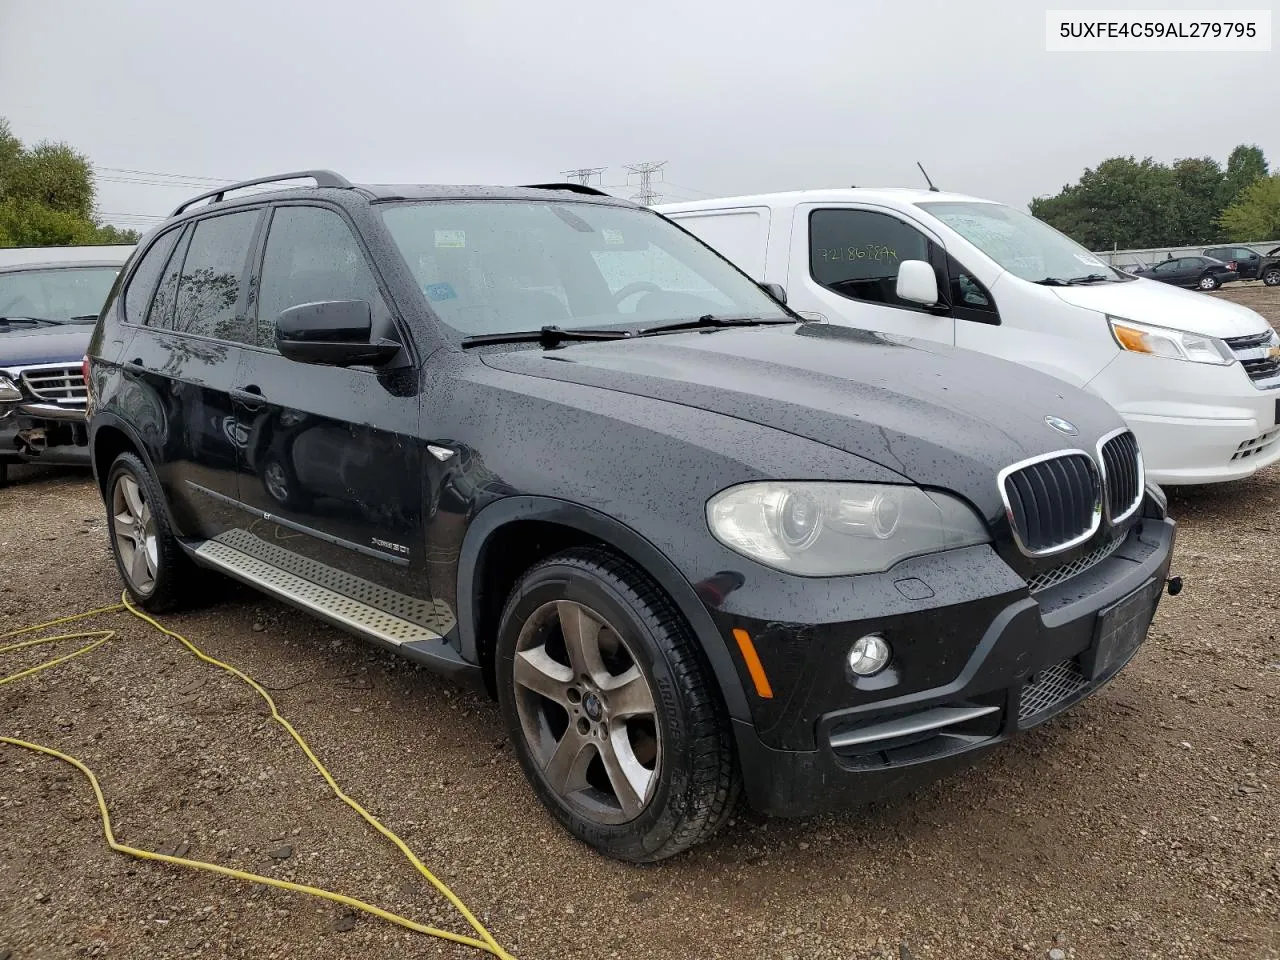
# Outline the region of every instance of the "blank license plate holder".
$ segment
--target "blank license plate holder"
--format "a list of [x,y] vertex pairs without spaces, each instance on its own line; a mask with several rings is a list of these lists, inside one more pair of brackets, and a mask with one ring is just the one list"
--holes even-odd
[[1134,592],[1099,612],[1095,621],[1094,642],[1080,657],[1081,670],[1090,680],[1105,676],[1130,657],[1145,638],[1156,609],[1163,585],[1159,579],[1152,578]]

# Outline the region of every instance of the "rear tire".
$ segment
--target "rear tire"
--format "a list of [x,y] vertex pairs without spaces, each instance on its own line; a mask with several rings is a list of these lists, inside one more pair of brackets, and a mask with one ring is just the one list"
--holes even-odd
[[1214,290],[1221,286],[1220,282],[1216,277],[1211,274],[1207,274],[1202,276],[1198,284],[1200,289],[1208,291]]
[[540,562],[522,576],[507,601],[499,627],[496,654],[496,679],[501,708],[516,754],[537,795],[569,833],[607,856],[637,864],[673,856],[711,836],[735,810],[741,794],[741,778],[726,712],[690,627],[664,593],[635,565],[602,549],[577,547]]
[[201,572],[184,553],[170,527],[162,490],[141,459],[134,454],[126,452],[119,455],[112,464],[106,481],[106,500],[110,541],[118,570],[133,601],[148,612],[159,613],[189,605],[197,594]]

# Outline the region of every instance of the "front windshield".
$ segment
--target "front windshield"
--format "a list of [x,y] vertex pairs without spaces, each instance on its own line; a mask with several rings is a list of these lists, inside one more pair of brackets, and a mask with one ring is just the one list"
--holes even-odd
[[1133,279],[1108,266],[1085,248],[1040,220],[1008,206],[986,202],[939,202],[919,202],[919,207],[932,215],[1014,275],[1035,282],[1050,280],[1070,281],[1096,277],[1105,281]]
[[0,273],[0,317],[21,317],[65,323],[74,318],[91,316],[96,319],[119,272],[118,267],[86,267],[80,268],[35,269]]
[[390,232],[431,306],[446,323],[467,336],[516,332],[554,325],[567,330],[690,320],[706,315],[786,320],[787,316],[758,286],[704,246],[648,210],[583,202],[469,200],[417,202],[397,205],[382,212]]

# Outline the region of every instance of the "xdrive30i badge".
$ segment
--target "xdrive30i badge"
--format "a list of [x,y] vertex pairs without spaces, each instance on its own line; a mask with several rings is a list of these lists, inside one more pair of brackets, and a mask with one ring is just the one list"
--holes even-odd
[[374,537],[370,539],[374,546],[405,555],[409,554],[409,547],[399,544]]
[[1079,433],[1075,425],[1069,421],[1053,415],[1048,415],[1044,418],[1047,425],[1061,433],[1070,436],[1074,436]]

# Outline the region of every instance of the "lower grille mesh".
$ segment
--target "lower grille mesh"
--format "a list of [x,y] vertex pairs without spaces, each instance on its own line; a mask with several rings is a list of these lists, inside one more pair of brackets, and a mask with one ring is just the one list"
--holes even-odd
[[1028,581],[1030,593],[1036,593],[1057,585],[1085,571],[1113,554],[1125,540],[1121,537],[1116,537],[1087,554],[1074,560],[1032,577]]
[[1080,691],[1088,683],[1075,659],[1066,659],[1040,672],[1034,682],[1024,685],[1019,706],[1018,718],[1020,725],[1055,706]]

